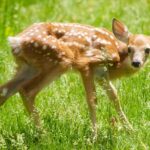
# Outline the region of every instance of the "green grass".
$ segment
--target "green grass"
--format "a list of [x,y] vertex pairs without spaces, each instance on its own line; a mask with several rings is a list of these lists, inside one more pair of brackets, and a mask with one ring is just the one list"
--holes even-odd
[[[21,99],[17,94],[9,99],[0,109],[0,149],[21,150],[29,149],[38,150],[56,150],[54,149],[65,150],[75,149],[102,150],[141,150],[137,135],[141,138],[147,146],[150,146],[150,72],[149,74],[150,66],[149,64],[145,69],[135,76],[119,80],[114,82],[115,86],[117,87],[123,108],[130,121],[138,132],[134,137],[121,130],[118,130],[110,125],[110,121],[112,117],[116,116],[116,112],[107,98],[105,94],[97,84],[98,105],[97,110],[97,115],[99,130],[98,139],[95,144],[90,141],[91,133],[91,126],[83,88],[81,80],[77,74],[70,72],[64,75],[40,93],[37,98],[36,104],[40,113],[44,128],[45,131],[41,134],[35,128],[28,117],[27,113],[24,109]],[[113,17],[119,18],[127,24],[131,32],[138,33],[150,34],[150,0],[118,0],[114,1],[98,0],[34,0],[0,0],[0,84],[5,83],[13,75],[15,66],[11,52],[7,42],[7,37],[16,34],[29,25],[35,22],[47,21],[54,22],[75,22],[105,27],[111,30],[111,21]]]

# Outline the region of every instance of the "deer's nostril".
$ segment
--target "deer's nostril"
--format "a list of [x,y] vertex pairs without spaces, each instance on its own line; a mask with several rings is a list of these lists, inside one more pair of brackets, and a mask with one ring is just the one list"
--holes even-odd
[[140,62],[138,61],[134,61],[133,63],[132,61],[132,66],[137,67],[141,66],[140,65]]

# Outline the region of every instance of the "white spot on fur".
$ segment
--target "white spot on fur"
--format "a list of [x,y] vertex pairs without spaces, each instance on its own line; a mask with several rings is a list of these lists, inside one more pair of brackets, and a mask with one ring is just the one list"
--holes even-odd
[[114,37],[111,35],[108,36],[113,40],[114,40]]
[[34,40],[31,40],[30,43],[34,43]]
[[60,53],[63,55],[65,55],[65,52]]
[[37,33],[40,31],[37,29],[34,31]]
[[79,48],[84,49],[86,47],[82,44],[80,44],[76,42],[67,42],[62,44],[66,44],[66,45],[71,47],[72,46],[78,47]]
[[42,38],[42,35],[38,35],[38,38]]
[[85,55],[88,57],[90,57],[94,55],[95,54],[91,51],[87,51]]
[[108,35],[108,33],[102,29],[98,28],[94,29],[102,34],[107,35]]
[[115,44],[119,50],[119,45],[117,41],[115,41]]
[[46,41],[48,39],[44,38],[43,37],[43,41]]
[[81,34],[80,36],[79,34],[78,38],[82,38]]
[[34,35],[33,31],[31,34],[30,32],[30,36],[33,36]]
[[57,41],[54,39],[52,39],[51,42],[55,43]]
[[86,36],[86,40],[91,46],[92,44],[91,38],[87,37]]
[[11,47],[15,49],[16,48],[20,48],[22,43],[22,39],[19,37],[8,37],[8,40],[11,46]]
[[68,64],[72,62],[68,59],[64,59],[64,62]]
[[26,37],[25,40],[28,41],[30,40],[30,37]]
[[52,45],[52,49],[56,49],[56,46],[54,45]]
[[44,34],[46,34],[46,31],[41,32]]
[[113,53],[112,56],[113,59],[117,59],[118,57],[119,56],[115,53]]
[[101,39],[99,38],[95,41],[101,44],[108,45],[112,44],[111,43],[111,42],[104,39]]
[[94,34],[92,37],[93,40],[96,40],[97,38],[96,34],[95,36]]

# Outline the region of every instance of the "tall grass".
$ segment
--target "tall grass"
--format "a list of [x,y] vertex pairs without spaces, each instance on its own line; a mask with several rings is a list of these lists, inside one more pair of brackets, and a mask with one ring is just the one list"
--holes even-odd
[[[108,99],[97,83],[97,95],[98,99],[97,116],[99,129],[98,140],[96,143],[92,143],[90,139],[91,133],[91,127],[86,103],[84,95],[85,95],[81,81],[78,75],[70,71],[68,74],[64,75],[40,93],[37,98],[36,104],[40,113],[45,132],[39,133],[30,121],[24,108],[21,100],[18,94],[9,99],[0,109],[0,149],[33,149],[37,150],[58,149],[64,150],[73,149],[82,149],[123,150],[132,149],[136,150],[141,148],[136,136],[132,136],[123,131],[111,126],[111,119],[115,117],[116,113]],[[29,25],[35,22],[47,21],[52,22],[75,22],[97,26],[102,26],[111,30],[111,21],[113,17],[119,18],[127,24],[131,32],[138,33],[150,34],[150,0],[118,0],[114,1],[98,0],[77,0],[73,1],[69,0],[23,0],[0,0],[0,84],[2,84],[13,75],[15,66],[7,40],[8,36],[16,34]],[[125,112],[136,130],[138,134],[147,146],[150,146],[150,72],[149,74],[150,66],[148,65],[146,69],[145,69],[135,76],[119,80],[114,82],[116,86]]]

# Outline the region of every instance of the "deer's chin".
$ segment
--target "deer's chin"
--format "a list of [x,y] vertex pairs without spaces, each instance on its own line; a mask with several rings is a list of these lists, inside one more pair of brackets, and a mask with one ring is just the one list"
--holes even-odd
[[140,67],[136,67],[132,66],[132,69],[136,71],[140,70],[142,68]]

